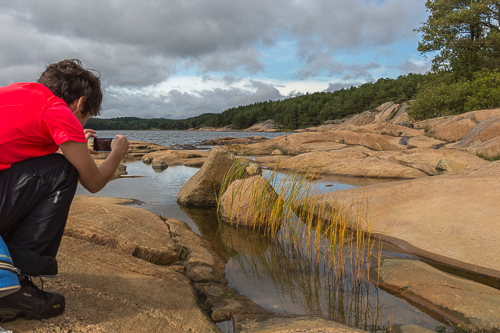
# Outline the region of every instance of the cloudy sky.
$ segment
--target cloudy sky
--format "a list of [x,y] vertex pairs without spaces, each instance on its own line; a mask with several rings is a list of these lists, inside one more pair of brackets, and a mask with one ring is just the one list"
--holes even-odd
[[104,85],[105,95],[102,118],[123,116],[156,117],[180,119],[208,112],[220,112],[228,108],[260,101],[282,99],[308,92],[332,91],[385,77],[392,78],[410,73],[425,73],[431,65],[416,49],[419,35],[412,31],[428,18],[423,0],[81,0],[0,0],[0,86],[22,81],[35,81],[47,64],[68,58],[80,58],[86,67],[99,70]]

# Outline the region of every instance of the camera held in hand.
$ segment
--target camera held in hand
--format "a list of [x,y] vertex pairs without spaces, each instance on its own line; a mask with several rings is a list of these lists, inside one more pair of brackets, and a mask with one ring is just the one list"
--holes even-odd
[[93,143],[93,150],[100,152],[110,152],[111,150],[111,141],[116,138],[94,138]]

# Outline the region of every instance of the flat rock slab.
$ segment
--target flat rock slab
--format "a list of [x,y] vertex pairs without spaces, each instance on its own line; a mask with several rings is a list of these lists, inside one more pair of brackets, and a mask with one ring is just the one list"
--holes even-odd
[[326,202],[329,210],[331,205],[347,207],[352,206],[357,207],[364,205],[365,216],[371,225],[373,233],[400,246],[404,249],[421,256],[429,258],[447,265],[497,278],[500,278],[500,257],[498,216],[500,216],[500,189],[499,164],[485,165],[483,173],[481,169],[468,175],[444,175],[373,185],[329,193],[321,196]]
[[157,151],[166,150],[170,148],[166,147],[153,143],[149,142],[135,141],[131,140],[133,141],[129,141],[129,146],[128,153],[131,154],[143,154],[148,153],[153,151]]
[[256,315],[254,316],[234,316],[233,319],[235,333],[293,333],[297,332],[306,333],[324,333],[328,332],[343,333],[365,333],[366,331],[355,329],[345,325],[327,319],[316,317],[302,317],[298,316],[294,317],[290,316],[274,316]]
[[147,158],[150,162],[149,163],[159,160],[165,163],[169,166],[183,165],[193,167],[201,167],[206,160],[209,153],[208,151],[194,150],[176,150],[168,149],[170,150],[156,151],[144,155],[141,160],[145,161]]
[[[297,172],[303,172],[306,168],[310,173],[317,174],[323,174],[378,178],[398,178],[409,179],[428,176],[422,171],[412,167],[403,165],[397,162],[370,156],[369,153],[347,150],[320,152],[315,152],[303,154],[290,158],[282,162],[278,165],[278,169]],[[388,153],[392,156],[394,153]]]
[[422,135],[414,137],[410,137],[407,142],[407,146],[409,147],[424,148],[433,148],[445,145],[447,143],[444,141],[439,140],[423,135]]
[[268,167],[275,161],[276,169],[298,172],[308,171],[313,174],[322,174],[339,175],[359,177],[411,179],[433,175],[470,172],[490,163],[485,160],[467,152],[456,149],[441,149],[421,148],[398,151],[371,151],[363,147],[350,147],[332,151],[317,151],[286,158],[268,158],[260,158],[256,161]]
[[489,162],[474,155],[461,150],[445,148],[441,149],[419,148],[402,151],[392,155],[392,159],[402,164],[422,171],[429,175],[435,175],[449,173],[458,173],[464,171],[472,171],[476,170],[482,166],[489,164]]
[[202,141],[201,145],[233,145],[250,144],[268,140],[268,139],[261,136],[254,136],[250,137],[242,138],[229,137],[225,137],[206,140]]
[[169,264],[179,260],[179,256],[175,249],[175,245],[170,235],[169,228],[160,217],[153,214],[144,214],[144,210],[123,206],[131,201],[127,199],[105,198],[98,198],[91,196],[83,196],[77,195],[71,207],[67,224],[65,231],[65,235],[89,241],[97,244],[111,247],[156,264]]
[[475,282],[445,273],[431,266],[419,261],[394,259],[385,259],[381,267],[379,285],[431,310],[455,324],[468,324],[478,328],[500,330],[500,290]]
[[352,145],[365,147],[372,150],[380,151],[384,150],[389,151],[397,151],[406,147],[391,142],[393,138],[389,136],[370,133],[358,133],[345,130],[336,130],[327,132],[303,132],[285,135],[274,138],[261,143],[251,144],[245,147],[243,151],[245,154],[256,155],[268,155],[278,148],[284,155],[294,155],[310,151],[338,149],[347,145]]
[[281,164],[281,162],[285,161],[290,158],[292,158],[290,156],[280,155],[275,155],[273,156],[261,156],[256,158],[256,161],[261,167],[266,168],[273,170],[273,169]]
[[397,125],[386,123],[378,123],[361,126],[356,126],[352,125],[347,128],[345,128],[354,132],[363,133],[374,133],[383,135],[387,135],[395,137],[403,137],[407,136],[412,137],[419,136],[423,134],[423,130],[419,129],[415,129]]

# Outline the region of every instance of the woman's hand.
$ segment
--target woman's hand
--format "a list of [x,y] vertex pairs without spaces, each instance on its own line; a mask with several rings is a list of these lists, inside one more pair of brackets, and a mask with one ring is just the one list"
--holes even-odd
[[[87,140],[87,143],[90,138],[97,138],[96,131],[91,129],[84,129],[84,133]],[[98,152],[94,150],[89,148],[90,153],[93,154],[98,154]]]
[[125,136],[117,134],[111,143],[111,150],[118,153],[122,155],[122,158],[126,155],[128,151],[129,143]]

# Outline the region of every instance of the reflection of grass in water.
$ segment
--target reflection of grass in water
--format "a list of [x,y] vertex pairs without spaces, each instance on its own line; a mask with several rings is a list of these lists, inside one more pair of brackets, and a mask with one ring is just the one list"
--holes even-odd
[[[378,297],[376,288],[365,280],[363,283],[357,283],[347,268],[345,272],[345,278],[341,280],[335,277],[328,268],[328,263],[321,255],[318,262],[317,257],[307,255],[306,245],[291,241],[285,242],[284,227],[280,233],[266,251],[255,251],[257,255],[248,255],[242,252],[233,257],[233,262],[242,273],[264,283],[272,282],[278,295],[284,297],[284,301],[299,305],[304,308],[307,314],[314,315],[327,316],[337,321],[364,329],[376,328],[378,321]],[[298,228],[304,228],[298,220]],[[233,229],[232,233],[240,233]]]
[[[307,173],[293,173],[278,177],[276,170],[269,176],[269,181],[278,194],[278,200],[270,202],[263,187],[244,188],[241,184],[233,190],[229,209],[230,213],[235,209],[239,214],[242,207],[235,203],[243,201],[237,197],[246,194],[250,205],[245,217],[251,217],[254,229],[260,230],[274,242],[268,250],[262,252],[256,251],[257,256],[237,255],[234,259],[239,263],[244,274],[251,274],[257,279],[270,278],[281,295],[287,295],[295,302],[301,302],[310,314],[325,314],[321,301],[326,298],[328,305],[326,312],[332,318],[350,325],[362,328],[372,328],[377,325],[379,306],[372,306],[369,300],[370,286],[368,278],[372,257],[374,241],[371,237],[371,226],[362,208],[356,211],[352,205],[348,207],[330,205],[319,201],[315,186],[307,181]],[[227,173],[220,196],[233,180],[244,178],[244,173],[237,164]],[[237,222],[230,220],[231,225]]]

